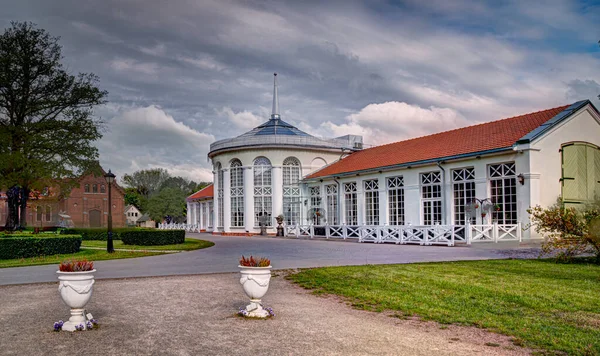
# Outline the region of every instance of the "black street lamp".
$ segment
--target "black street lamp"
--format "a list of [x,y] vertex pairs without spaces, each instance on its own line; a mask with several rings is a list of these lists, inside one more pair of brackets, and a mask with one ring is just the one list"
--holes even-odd
[[108,184],[108,221],[107,244],[107,253],[113,253],[114,249],[112,235],[112,211],[111,190],[111,186],[114,181],[116,176],[112,173],[110,169],[104,176]]

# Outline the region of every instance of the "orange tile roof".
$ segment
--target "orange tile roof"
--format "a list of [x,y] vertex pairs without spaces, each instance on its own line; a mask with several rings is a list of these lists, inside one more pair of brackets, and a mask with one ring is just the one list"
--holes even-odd
[[570,106],[567,105],[546,110],[486,123],[461,128],[421,137],[374,147],[358,151],[306,177],[308,179],[346,173],[411,163],[471,153],[511,147],[518,140]]
[[200,199],[213,198],[214,196],[214,185],[212,184],[208,186],[191,195],[186,199],[189,200],[196,200]]

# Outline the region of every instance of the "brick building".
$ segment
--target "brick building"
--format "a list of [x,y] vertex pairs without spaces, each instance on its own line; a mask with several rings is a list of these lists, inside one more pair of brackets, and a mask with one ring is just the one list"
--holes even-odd
[[[27,226],[41,227],[46,226],[58,226],[61,220],[70,218],[76,227],[106,227],[108,219],[108,184],[103,176],[96,177],[92,174],[83,176],[79,180],[79,187],[74,187],[66,198],[59,199],[42,196],[38,198],[33,197],[28,201],[27,216]],[[114,182],[111,191],[113,227],[125,227],[124,198],[124,190]],[[8,206],[5,193],[0,191],[0,225],[4,227],[8,214]]]

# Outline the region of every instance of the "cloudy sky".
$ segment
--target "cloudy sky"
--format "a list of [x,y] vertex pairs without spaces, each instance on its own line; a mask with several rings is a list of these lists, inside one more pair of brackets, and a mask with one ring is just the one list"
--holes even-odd
[[98,144],[102,165],[121,176],[139,169],[161,167],[198,181],[213,179],[207,157],[210,142],[239,135],[269,118],[272,95],[272,72],[279,72],[280,104],[283,119],[316,136],[333,137],[350,133],[363,135],[367,144],[377,145],[443,130],[554,107],[589,98],[600,108],[600,5],[591,1],[501,1],[480,2],[435,0],[394,2],[314,1],[263,1],[146,0],[142,1],[78,0],[0,0],[0,24],[6,28],[11,20],[32,21],[61,39],[66,66],[73,72],[93,72],[101,78],[101,87],[109,91],[109,103],[96,111],[106,122],[105,136]]

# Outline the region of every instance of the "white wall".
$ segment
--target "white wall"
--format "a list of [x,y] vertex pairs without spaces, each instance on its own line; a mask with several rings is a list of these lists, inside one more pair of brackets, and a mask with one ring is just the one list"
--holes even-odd
[[532,199],[532,205],[548,206],[554,204],[561,193],[561,184],[560,179],[562,175],[562,166],[560,149],[562,144],[575,141],[587,142],[600,146],[600,118],[591,106],[588,105],[557,126],[550,132],[536,140],[530,145],[531,165],[531,172],[539,176],[539,187],[531,194],[537,197],[537,199]]

